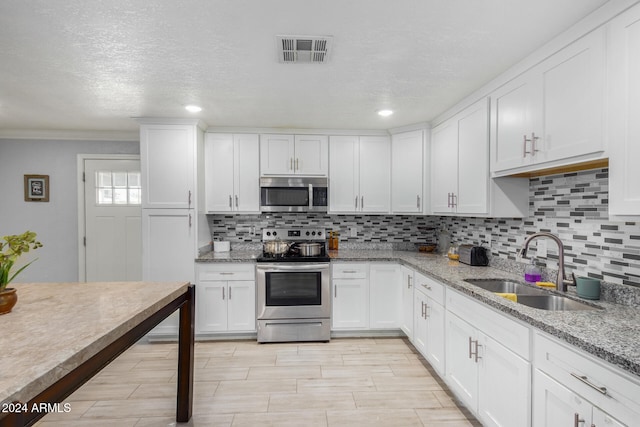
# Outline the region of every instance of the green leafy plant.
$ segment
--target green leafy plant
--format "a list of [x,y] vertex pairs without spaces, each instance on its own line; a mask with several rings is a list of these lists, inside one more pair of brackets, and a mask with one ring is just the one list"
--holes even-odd
[[43,246],[40,242],[36,240],[36,232],[26,231],[25,233],[17,235],[11,235],[3,237],[4,242],[0,242],[0,291],[5,290],[6,286],[20,273],[36,260],[33,260],[20,268],[12,274],[11,271],[18,258],[24,253],[28,252],[32,249],[36,249]]

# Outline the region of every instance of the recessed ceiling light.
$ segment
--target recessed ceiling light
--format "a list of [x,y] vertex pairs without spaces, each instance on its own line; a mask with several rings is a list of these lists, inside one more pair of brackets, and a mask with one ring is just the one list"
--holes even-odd
[[201,111],[202,109],[201,107],[194,105],[189,105],[185,106],[185,108],[186,110],[192,113],[196,113]]
[[376,113],[379,113],[377,114],[383,117],[387,117],[393,114],[393,111],[388,109],[382,109],[384,110],[380,110]]

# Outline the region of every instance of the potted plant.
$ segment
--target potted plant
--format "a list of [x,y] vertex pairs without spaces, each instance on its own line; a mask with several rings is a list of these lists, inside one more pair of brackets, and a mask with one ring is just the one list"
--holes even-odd
[[3,237],[4,242],[0,241],[0,314],[9,313],[17,301],[16,288],[7,288],[7,286],[14,278],[31,264],[34,260],[28,263],[12,273],[12,269],[15,263],[22,254],[27,252],[31,249],[36,249],[42,246],[40,242],[36,240],[36,232],[26,231],[25,233],[17,235],[11,235]]

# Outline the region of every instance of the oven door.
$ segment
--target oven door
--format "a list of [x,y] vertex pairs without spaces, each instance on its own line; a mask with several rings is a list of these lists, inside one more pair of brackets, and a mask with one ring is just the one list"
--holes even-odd
[[330,270],[329,263],[281,263],[257,264],[257,316],[258,320],[271,319],[293,319],[330,318]]

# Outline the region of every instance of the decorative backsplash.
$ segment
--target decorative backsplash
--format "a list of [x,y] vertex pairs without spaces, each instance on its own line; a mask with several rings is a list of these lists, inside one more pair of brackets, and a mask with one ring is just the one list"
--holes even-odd
[[[612,221],[608,219],[608,168],[531,178],[530,183],[530,209],[528,218],[520,219],[385,215],[264,214],[260,215],[208,215],[212,239],[230,240],[233,244],[260,244],[261,230],[266,227],[315,226],[340,232],[340,246],[346,248],[353,244],[365,244],[382,249],[414,249],[416,243],[436,242],[438,228],[445,228],[451,232],[453,244],[480,244],[491,249],[491,265],[504,269],[524,268],[524,264],[517,263],[517,252],[521,247],[527,234],[539,231],[547,231],[559,236],[565,247],[565,264],[567,273],[599,278],[611,283],[624,284],[640,287],[640,224],[634,222]],[[547,258],[538,258],[538,264],[549,270],[557,270],[558,252],[554,242],[548,240]],[[533,240],[527,256],[536,256],[536,244]],[[350,237],[350,230],[356,228],[357,237]]]

